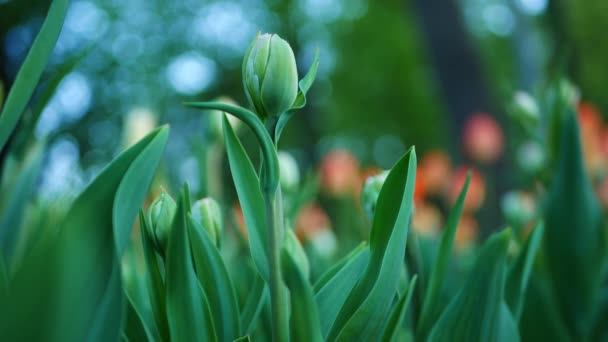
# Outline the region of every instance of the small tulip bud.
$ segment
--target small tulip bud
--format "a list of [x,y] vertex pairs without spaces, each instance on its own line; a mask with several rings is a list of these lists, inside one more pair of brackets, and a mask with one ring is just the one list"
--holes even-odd
[[515,120],[519,123],[524,127],[531,129],[535,128],[538,124],[540,120],[540,111],[538,105],[536,101],[529,93],[521,91],[517,91],[514,96],[511,114]]
[[377,175],[369,177],[365,182],[364,186],[362,191],[361,198],[362,205],[366,213],[370,219],[373,219],[376,206],[381,189],[388,175],[388,171],[385,171]]
[[166,249],[168,237],[169,235],[173,219],[175,215],[177,207],[176,203],[170,195],[163,190],[157,198],[151,205],[148,212],[148,219],[150,226],[151,232],[156,244],[156,247],[162,251]]
[[310,267],[308,259],[304,250],[292,229],[286,229],[284,248],[289,253],[296,263],[299,268],[302,272],[307,278],[310,276]]
[[278,157],[280,172],[280,184],[284,190],[294,190],[300,182],[300,174],[298,166],[296,161],[292,155],[286,152],[280,151],[278,153]]
[[276,34],[263,34],[257,36],[250,46],[244,58],[242,71],[245,92],[249,101],[262,120],[268,117],[277,117],[292,107],[298,92],[298,78],[295,57],[290,45]]
[[192,218],[201,224],[215,244],[215,245],[219,247],[223,225],[222,213],[219,204],[212,198],[208,197],[197,201],[193,204],[191,212]]

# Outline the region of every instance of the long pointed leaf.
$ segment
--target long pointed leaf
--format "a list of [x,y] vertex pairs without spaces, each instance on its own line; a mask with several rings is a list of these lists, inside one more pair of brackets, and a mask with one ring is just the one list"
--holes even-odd
[[219,341],[231,341],[242,335],[239,317],[239,311],[234,286],[219,252],[205,229],[196,221],[189,217],[190,220],[189,231],[190,242],[197,276],[208,298],[217,336]]
[[388,342],[397,341],[398,332],[403,323],[407,309],[411,300],[416,284],[417,280],[417,276],[414,276],[410,282],[407,290],[394,308],[392,313],[390,314],[389,319],[381,340],[384,342]]
[[469,171],[467,175],[466,180],[454,206],[449,215],[445,229],[442,235],[438,254],[431,272],[428,286],[425,290],[424,300],[422,306],[422,311],[416,332],[418,339],[423,340],[426,338],[431,327],[438,317],[441,311],[440,304],[440,298],[450,257],[452,252],[456,231],[463,211],[464,203],[472,175]]
[[0,150],[3,149],[9,137],[16,126],[30,99],[53,50],[62,28],[69,4],[69,0],[54,0],[49,9],[48,14],[25,60],[18,73],[14,83],[8,95],[0,116]]
[[412,147],[395,165],[388,175],[379,195],[370,238],[370,260],[363,277],[357,284],[350,293],[330,331],[329,340],[347,341],[355,339],[371,340],[378,337],[391,303],[397,292],[397,287],[403,264],[410,217],[413,209],[413,198],[416,170],[416,160],[415,149]]
[[265,214],[264,199],[259,184],[259,180],[256,174],[253,166],[243,147],[227,119],[224,116],[224,133],[225,143],[232,175],[242,210],[248,234],[251,255],[258,270],[264,279],[268,282],[269,278],[268,259],[268,250],[266,242],[267,232]]
[[509,229],[492,235],[482,248],[463,288],[445,309],[431,330],[428,341],[449,341],[458,342],[491,341],[497,340],[501,319],[500,308],[503,298],[506,269],[506,255],[511,233]]

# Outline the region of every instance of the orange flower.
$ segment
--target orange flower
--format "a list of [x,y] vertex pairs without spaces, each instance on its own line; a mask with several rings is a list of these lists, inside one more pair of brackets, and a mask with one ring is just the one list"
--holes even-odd
[[237,201],[233,207],[232,211],[235,219],[235,222],[239,231],[242,233],[245,239],[248,239],[248,232],[246,226],[242,209],[239,203]]
[[440,150],[434,150],[424,155],[420,164],[420,172],[417,176],[424,180],[425,187],[427,194],[439,194],[444,193],[449,185],[450,176],[452,171],[451,161],[446,153]]
[[496,161],[500,156],[503,150],[504,140],[502,129],[494,118],[487,113],[479,112],[472,115],[465,124],[463,134],[463,141],[466,153],[473,159],[479,162],[486,163],[490,163]]
[[596,175],[602,171],[604,162],[602,153],[603,147],[603,136],[602,132],[603,128],[603,123],[599,112],[596,107],[589,103],[581,102],[578,107],[578,116],[580,128],[582,149],[586,168],[594,175]]
[[476,170],[468,167],[460,166],[454,173],[449,194],[450,198],[450,203],[454,204],[456,201],[461,190],[464,185],[468,171],[471,170],[472,174],[470,183],[464,203],[464,211],[477,211],[482,205],[485,198],[485,182],[482,175]]
[[359,162],[348,150],[334,150],[325,155],[321,163],[320,170],[322,188],[329,194],[337,196],[341,196],[349,194],[353,194],[357,195],[360,191],[361,184],[359,174]]
[[424,176],[422,170],[420,166],[418,166],[416,172],[416,178],[414,190],[414,203],[422,203],[424,200],[427,194],[425,181]]
[[298,214],[295,225],[295,231],[296,235],[301,241],[312,240],[314,236],[322,232],[322,231],[330,229],[331,225],[329,218],[323,209],[316,203],[312,203],[302,208]]
[[442,221],[442,217],[440,212],[438,208],[429,203],[423,203],[416,206],[413,214],[412,223],[412,228],[417,234],[427,236],[436,236],[441,228]]

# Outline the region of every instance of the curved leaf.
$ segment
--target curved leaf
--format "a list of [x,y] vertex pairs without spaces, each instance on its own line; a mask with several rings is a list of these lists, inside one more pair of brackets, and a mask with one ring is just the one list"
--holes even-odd
[[[59,341],[86,339],[97,320],[117,321],[122,322],[123,304],[118,304],[116,289],[121,289],[120,276],[115,276],[118,257],[112,220],[114,208],[118,205],[116,195],[123,177],[128,173],[138,174],[145,179],[155,172],[155,166],[161,158],[169,128],[164,127],[154,131],[130,148],[122,153],[96,177],[93,181],[77,198],[62,223],[58,235],[45,240],[29,253],[15,273],[11,283],[11,295],[7,302],[0,303],[0,335],[17,339]],[[133,195],[139,199],[147,192],[149,184],[141,184]],[[105,326],[105,336],[119,336],[119,331],[114,331],[115,325]],[[118,222],[124,227],[133,223],[133,218],[123,216],[124,222]],[[139,163],[138,159],[148,159],[155,162]],[[121,201],[133,200],[122,197]],[[33,324],[38,329],[30,329]]]
[[14,83],[8,94],[4,106],[0,115],[0,150],[3,149],[26,107],[33,93],[57,41],[66,15],[69,4],[69,0],[54,0],[49,9],[48,14],[25,59],[22,66],[19,70]]
[[344,263],[340,262],[335,266],[342,266],[338,268],[333,267],[328,271],[327,276],[332,275],[326,280],[320,279],[320,286],[316,293],[315,297],[319,311],[321,325],[321,329],[324,339],[328,335],[333,324],[349,294],[355,285],[361,278],[369,261],[369,250],[365,245],[361,245],[348,255],[348,259],[343,259]]
[[348,263],[367,248],[367,242],[364,241],[342,258],[333,265],[318,278],[313,287],[313,291],[316,293],[328,283],[338,272],[344,268],[347,263]]
[[517,258],[510,267],[507,274],[507,281],[505,291],[505,300],[514,316],[515,321],[519,321],[521,314],[523,304],[525,299],[525,295],[533,265],[541,242],[544,230],[543,224],[539,223],[533,230],[519,254]]
[[445,282],[445,275],[452,252],[456,231],[463,211],[464,203],[472,175],[469,170],[464,184],[453,208],[451,211],[441,238],[440,247],[431,272],[428,286],[425,290],[424,300],[422,306],[422,310],[416,333],[419,340],[425,340],[432,325],[437,319],[441,311],[440,304],[440,298],[442,287]]
[[411,280],[407,290],[400,299],[390,315],[382,337],[381,341],[388,342],[397,341],[399,329],[403,324],[406,312],[412,297],[417,281],[417,276],[414,276]]
[[242,310],[240,321],[245,333],[252,334],[255,328],[256,323],[263,306],[269,296],[268,292],[269,292],[264,280],[257,272],[254,274],[255,280]]
[[502,342],[519,342],[520,338],[518,329],[517,324],[506,303],[503,301],[500,306],[499,330],[498,335],[497,341]]
[[463,288],[449,304],[431,330],[428,341],[451,341],[456,342],[493,341],[497,339],[501,322],[500,306],[503,301],[506,267],[506,254],[511,234],[510,230],[505,230],[491,236],[481,249],[475,263]]
[[206,230],[195,220],[190,217],[189,231],[190,243],[197,276],[199,281],[203,288],[208,299],[217,335],[219,341],[231,341],[242,335],[239,317],[239,311],[234,287],[222,258],[214,243],[210,238]]
[[306,277],[298,266],[290,253],[285,249],[283,249],[281,259],[282,268],[285,282],[290,292],[290,304],[291,309],[290,322],[290,331],[291,341],[298,342],[319,342],[323,340],[320,328],[319,316],[312,289]]
[[225,143],[232,175],[242,210],[248,234],[251,255],[258,270],[267,283],[269,279],[268,248],[266,243],[267,231],[265,214],[264,199],[259,184],[259,180],[256,174],[253,166],[243,147],[227,119],[224,116],[224,133]]
[[392,301],[397,293],[397,287],[403,264],[410,217],[412,212],[413,199],[416,170],[416,160],[415,149],[412,147],[395,165],[388,175],[379,195],[370,238],[370,261],[361,280],[354,286],[330,330],[329,340],[347,341],[356,339],[371,340],[378,337]]
[[190,205],[188,189],[186,185],[180,196],[169,236],[166,266],[166,288],[167,314],[170,331],[171,340],[176,342],[197,341],[217,341],[205,294],[197,280],[193,264],[188,231],[188,212]]

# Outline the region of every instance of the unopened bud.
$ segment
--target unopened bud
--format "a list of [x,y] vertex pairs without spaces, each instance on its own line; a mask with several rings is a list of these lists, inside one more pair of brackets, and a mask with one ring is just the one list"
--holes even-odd
[[221,210],[219,204],[212,198],[208,197],[197,201],[193,204],[191,212],[192,218],[198,222],[206,231],[215,245],[219,247],[223,226],[223,222]]
[[280,184],[284,190],[294,190],[298,185],[300,181],[300,174],[298,166],[296,161],[294,157],[290,154],[286,152],[280,151],[278,153],[278,157],[280,172]]
[[388,171],[384,171],[379,174],[374,176],[369,177],[365,182],[362,192],[361,197],[361,202],[366,214],[367,214],[370,219],[373,219],[376,206],[381,189],[388,175]]
[[157,198],[151,205],[148,212],[148,220],[150,225],[151,233],[155,241],[157,248],[163,251],[166,249],[168,237],[171,229],[172,222],[176,212],[177,207],[176,203],[170,195],[163,190]]

